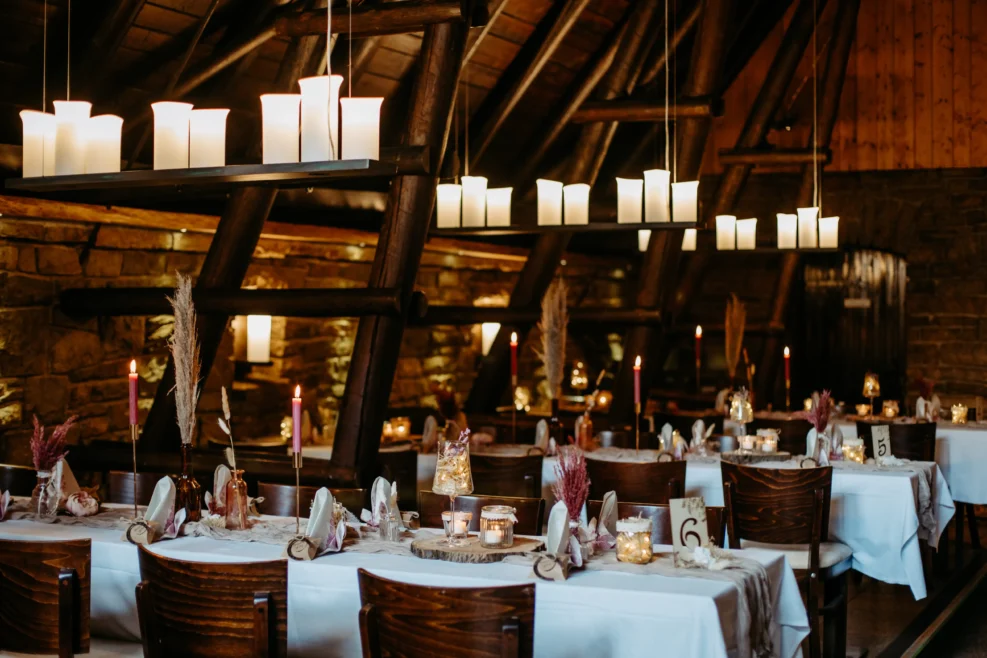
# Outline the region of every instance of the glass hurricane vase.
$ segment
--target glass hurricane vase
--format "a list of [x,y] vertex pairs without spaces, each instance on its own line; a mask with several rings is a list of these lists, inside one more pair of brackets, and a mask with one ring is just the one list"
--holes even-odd
[[[455,498],[460,495],[467,495],[473,492],[473,485],[470,464],[468,438],[457,438],[452,439],[446,438],[439,439],[438,444],[436,470],[433,482],[432,491],[437,494],[449,496],[451,501],[450,512],[451,519],[457,518],[455,512]],[[443,542],[450,546],[461,546],[466,542],[454,536],[450,536]]]
[[201,516],[201,502],[202,494],[201,487],[194,476],[191,463],[192,445],[183,443],[181,447],[181,472],[176,481],[176,489],[175,510],[186,509],[186,522],[199,521]]

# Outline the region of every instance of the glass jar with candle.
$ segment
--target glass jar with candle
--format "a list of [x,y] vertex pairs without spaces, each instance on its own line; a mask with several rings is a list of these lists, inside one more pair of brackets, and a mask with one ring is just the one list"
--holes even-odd
[[392,427],[394,440],[406,440],[410,437],[411,431],[411,421],[409,417],[394,417],[390,422]]
[[953,424],[967,424],[968,409],[967,406],[961,403],[957,403],[951,407],[951,419]]
[[513,528],[516,521],[515,508],[505,505],[483,506],[481,511],[480,526],[480,544],[486,548],[510,548],[513,544]]
[[756,446],[757,441],[757,437],[752,435],[746,435],[739,437],[739,445],[741,451],[750,452],[754,451]]
[[844,438],[842,446],[843,457],[847,460],[862,464],[865,460],[864,447],[864,439],[857,437],[852,438]]
[[648,564],[653,558],[653,549],[651,533],[651,519],[638,517],[618,520],[616,525],[617,533],[616,543],[617,549],[617,559],[622,562],[638,564]]
[[452,540],[461,540],[468,537],[468,532],[472,519],[472,512],[466,511],[461,511],[455,512],[455,523],[451,522],[453,517],[451,511],[442,511],[442,518],[443,526],[446,537]]
[[897,417],[899,410],[899,405],[897,401],[893,400],[884,400],[883,403],[883,414],[885,417],[892,418]]

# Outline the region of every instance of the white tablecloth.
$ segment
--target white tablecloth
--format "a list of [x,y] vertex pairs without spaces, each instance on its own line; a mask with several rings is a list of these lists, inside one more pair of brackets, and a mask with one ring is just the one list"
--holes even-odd
[[[922,536],[917,508],[918,474],[912,472],[892,471],[881,472],[834,469],[833,475],[830,517],[830,537],[848,545],[853,551],[853,568],[873,578],[888,583],[909,585],[915,598],[921,599],[927,596],[919,543]],[[686,483],[687,495],[703,497],[708,505],[723,506],[722,484],[719,463],[691,462],[687,464]],[[935,475],[932,490],[932,502],[938,530],[926,540],[933,546],[937,545],[939,537],[955,512],[950,490],[938,468],[934,468]]]
[[[688,577],[679,578],[606,571],[589,571],[574,574],[567,582],[536,582],[535,655],[547,657],[661,655],[679,658],[726,658],[735,654],[737,590],[729,583]],[[306,562],[288,562],[288,637],[290,656],[361,656],[358,617],[360,602],[356,569],[362,567],[384,577],[427,585],[474,587],[531,582],[529,567],[503,564],[471,565],[421,560],[413,557],[345,552]],[[139,578],[137,547],[121,541],[119,531],[21,521],[0,522],[0,537],[10,539],[65,539],[91,537],[93,541],[91,618],[93,635],[128,639],[140,638],[134,594]],[[782,554],[770,551],[745,551],[746,555],[763,563],[768,571],[775,605],[774,641],[781,657],[798,655],[800,641],[809,633],[806,614],[792,570]],[[186,560],[216,562],[280,559],[282,550],[279,546],[198,538],[184,538],[153,545],[158,554]]]

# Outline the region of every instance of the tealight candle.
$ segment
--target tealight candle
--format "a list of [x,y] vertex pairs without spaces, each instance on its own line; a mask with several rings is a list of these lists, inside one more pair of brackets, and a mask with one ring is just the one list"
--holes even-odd
[[510,226],[511,214],[511,200],[513,188],[508,187],[506,188],[495,188],[487,189],[486,196],[487,226],[494,227],[506,227]]
[[460,224],[462,191],[462,187],[458,184],[438,184],[436,190],[437,228],[459,228]]
[[394,436],[394,429],[393,425],[391,421],[385,421],[383,425],[382,434],[382,438],[388,441],[392,440]]
[[695,223],[698,221],[698,191],[699,181],[690,181],[688,182],[682,182],[672,183],[672,218],[673,222]]
[[563,189],[564,209],[564,223],[567,225],[587,225],[589,218],[589,204],[590,186],[583,183],[565,185]]
[[55,174],[60,175],[85,174],[86,154],[86,138],[88,122],[91,110],[91,103],[82,101],[54,101],[56,124],[55,159]]
[[617,561],[639,564],[647,564],[653,559],[653,547],[651,533],[651,519],[637,517],[618,520],[616,524],[617,536]]
[[480,529],[480,544],[486,548],[510,548],[513,544],[513,530],[516,520],[514,508],[506,505],[492,505],[481,508]]
[[344,78],[339,75],[310,77],[299,80],[301,92],[301,162],[327,161],[339,159],[340,150],[339,135],[339,90]]
[[642,202],[644,186],[644,179],[628,179],[616,177],[618,196],[618,207],[617,216],[619,224],[627,224],[642,223]]
[[817,224],[818,208],[814,207],[797,209],[798,225],[798,244],[799,248],[818,248],[818,228]]
[[189,168],[189,133],[191,113],[193,106],[187,103],[171,102],[159,102],[151,104],[154,120],[153,155],[153,166],[155,170]]
[[411,428],[411,421],[409,417],[396,417],[391,419],[391,424],[393,428],[394,435],[396,439],[406,439],[410,436]]
[[123,121],[121,117],[113,115],[100,115],[89,118],[86,151],[86,173],[112,173],[121,171],[121,138]]
[[461,180],[462,186],[462,227],[484,227],[486,223],[486,202],[487,178],[479,176],[463,176]]
[[756,232],[757,218],[736,220],[736,245],[738,250],[753,250],[756,246]]
[[468,535],[469,526],[472,520],[472,512],[464,511],[455,511],[455,524],[450,524],[451,515],[451,511],[443,511],[442,516],[443,526],[447,537],[454,538],[462,538]]
[[56,115],[33,110],[24,110],[19,113],[22,121],[22,160],[23,178],[31,177],[50,176],[55,174]]
[[796,214],[777,213],[777,249],[795,249],[797,246],[797,229],[798,219]]
[[342,122],[342,159],[362,159],[379,160],[379,139],[381,106],[384,98],[356,98],[351,97],[340,99]]
[[778,439],[774,436],[763,436],[761,442],[761,451],[765,453],[773,453],[777,451]]
[[563,204],[563,186],[561,182],[542,179],[538,179],[536,183],[537,189],[537,221],[539,226],[557,226],[562,224]]
[[697,229],[693,228],[688,228],[684,230],[681,248],[682,252],[689,251],[696,252],[697,242]]
[[190,114],[189,133],[189,166],[193,168],[198,167],[221,167],[226,165],[226,131],[229,109],[193,109]]
[[670,181],[670,172],[666,170],[655,169],[644,171],[644,221],[649,222],[670,222],[669,211]]
[[733,215],[717,215],[715,219],[716,223],[716,250],[736,250],[737,235],[736,230],[737,218]]
[[757,437],[755,436],[748,435],[739,437],[739,443],[741,450],[748,451],[752,451],[755,449]]
[[839,216],[832,217],[824,217],[819,219],[819,248],[838,248],[838,238]]
[[897,417],[899,410],[899,405],[897,401],[893,400],[884,400],[882,412],[885,417],[892,418]]
[[262,108],[262,160],[264,164],[289,163],[299,163],[300,106],[301,96],[297,94],[265,94],[260,97]]

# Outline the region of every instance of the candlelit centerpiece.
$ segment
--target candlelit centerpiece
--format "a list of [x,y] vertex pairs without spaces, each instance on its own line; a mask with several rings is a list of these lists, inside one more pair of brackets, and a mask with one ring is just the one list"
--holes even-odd
[[883,402],[882,415],[888,418],[894,418],[898,416],[899,412],[899,403],[894,400],[884,400]]
[[174,328],[169,344],[175,369],[175,395],[177,420],[181,439],[181,472],[176,481],[175,510],[186,509],[186,521],[191,522],[200,520],[202,488],[194,477],[191,464],[192,444],[196,422],[195,411],[199,396],[200,366],[195,309],[192,300],[192,278],[179,274],[174,298],[169,298],[174,313]]
[[455,513],[455,519],[453,522],[453,515],[452,511],[443,511],[441,515],[445,535],[450,541],[455,540],[462,540],[467,538],[469,527],[472,521],[472,512],[466,511],[459,511]]
[[870,407],[871,413],[874,413],[874,399],[880,396],[881,390],[878,375],[871,372],[865,374],[863,389],[863,396],[870,399]]
[[862,464],[865,460],[864,443],[864,439],[857,437],[851,437],[843,439],[842,451],[844,459]]
[[951,419],[953,424],[967,424],[968,410],[967,406],[961,403],[958,403],[951,406]]
[[513,544],[513,538],[514,525],[517,520],[515,516],[516,510],[512,507],[504,505],[483,506],[481,511],[480,528],[480,544],[486,548],[510,548]]
[[637,564],[649,564],[653,557],[653,548],[651,530],[652,523],[650,518],[635,517],[619,520],[616,525],[617,533],[616,543],[617,559],[622,562]]
[[57,426],[46,439],[45,429],[34,415],[33,420],[34,429],[30,444],[34,467],[37,473],[37,483],[32,493],[31,506],[39,519],[51,519],[56,516],[60,502],[60,484],[55,476],[56,468],[68,453],[66,446],[66,438],[77,417],[72,415],[65,423]]
[[[467,495],[473,492],[473,486],[469,455],[469,442],[470,432],[468,429],[461,432],[457,438],[440,437],[438,445],[436,468],[432,487],[432,491],[437,494],[449,496],[451,501],[450,510],[451,514],[450,518],[458,521],[459,517],[455,513],[455,498],[460,495]],[[451,535],[446,542],[448,546],[459,546],[463,544],[463,540]]]

